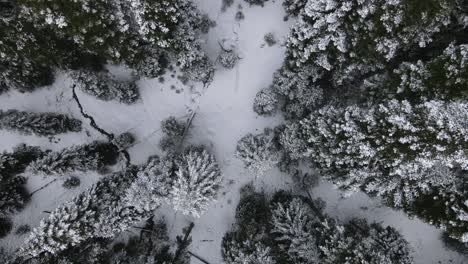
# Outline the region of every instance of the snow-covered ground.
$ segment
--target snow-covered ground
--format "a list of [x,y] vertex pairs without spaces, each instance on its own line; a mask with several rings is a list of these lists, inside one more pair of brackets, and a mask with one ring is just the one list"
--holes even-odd
[[[271,83],[273,73],[282,64],[284,52],[283,43],[292,22],[283,21],[284,12],[280,1],[270,1],[263,7],[250,7],[244,1],[238,0],[225,12],[221,12],[221,1],[209,0],[196,0],[201,10],[207,13],[217,24],[206,37],[205,50],[214,61],[220,50],[220,42],[227,40],[235,44],[242,59],[234,69],[227,70],[218,65],[214,80],[208,87],[184,85],[169,73],[165,76],[165,82],[161,83],[157,80],[143,80],[139,82],[142,100],[130,106],[113,102],[99,101],[78,91],[78,95],[86,112],[94,117],[99,126],[112,133],[133,132],[137,138],[137,142],[129,151],[134,164],[144,163],[150,155],[161,153],[157,146],[161,137],[160,122],[171,115],[186,120],[192,111],[196,111],[188,140],[194,143],[207,145],[217,157],[224,176],[223,188],[220,193],[219,198],[202,218],[194,219],[178,214],[166,207],[161,208],[157,214],[165,216],[173,237],[181,232],[183,226],[194,220],[192,252],[213,264],[222,262],[220,247],[222,237],[234,222],[234,215],[239,196],[239,188],[252,181],[257,188],[268,192],[292,186],[291,177],[275,170],[260,179],[248,173],[234,156],[236,143],[243,135],[282,123],[281,117],[263,118],[256,115],[251,108],[256,93]],[[329,183],[322,183],[311,192],[327,202],[327,210],[331,215],[344,220],[357,216],[391,225],[401,231],[413,247],[416,263],[467,263],[466,259],[454,252],[446,250],[439,239],[440,231],[416,219],[410,219],[402,213],[382,206],[380,202],[369,198],[363,194],[357,194],[345,199]],[[55,84],[28,94],[13,92],[0,96],[0,108],[36,111],[50,111],[68,113],[83,120],[85,124],[85,131],[52,138],[41,138],[33,136],[21,136],[15,133],[0,131],[0,150],[8,150],[22,142],[54,150],[75,144],[80,144],[104,138],[89,126],[87,121],[82,118],[72,96],[69,80],[60,74]],[[15,226],[27,223],[35,227],[42,218],[48,215],[42,211],[50,211],[99,179],[96,173],[77,174],[83,182],[80,188],[72,191],[64,189],[59,181],[34,195],[32,200],[25,209],[14,217]],[[0,245],[12,249],[19,247],[25,237],[11,234],[0,241]],[[27,187],[32,191],[53,179],[31,175]],[[264,34],[273,32],[279,42],[271,47],[265,45]],[[234,18],[241,2],[245,19],[238,22]],[[110,67],[114,71],[126,75],[125,69]],[[194,258],[191,263],[202,263]]]

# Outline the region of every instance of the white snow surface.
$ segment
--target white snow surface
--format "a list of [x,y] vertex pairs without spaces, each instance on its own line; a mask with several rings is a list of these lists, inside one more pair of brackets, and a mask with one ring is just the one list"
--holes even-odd
[[[191,251],[213,264],[222,263],[220,245],[224,234],[235,223],[234,214],[239,198],[239,188],[252,181],[258,189],[270,193],[276,190],[292,188],[293,183],[289,176],[274,170],[260,178],[250,174],[234,156],[237,141],[249,132],[260,132],[266,127],[274,127],[282,122],[281,116],[266,118],[255,115],[252,106],[256,93],[271,84],[273,72],[281,66],[284,55],[284,42],[293,21],[283,21],[285,15],[281,1],[268,1],[264,7],[254,6],[250,7],[245,1],[238,0],[225,12],[221,12],[222,1],[208,0],[195,0],[201,10],[207,13],[217,24],[206,36],[205,50],[214,61],[221,49],[220,43],[233,42],[242,58],[234,69],[227,70],[218,65],[214,80],[206,89],[199,84],[185,86],[176,78],[171,78],[171,73],[166,74],[164,84],[155,79],[138,81],[142,99],[133,105],[126,105],[115,102],[103,102],[76,90],[86,112],[94,117],[98,125],[107,131],[114,133],[133,132],[137,138],[137,143],[129,150],[133,164],[143,164],[150,155],[162,153],[157,145],[161,137],[160,122],[171,115],[186,121],[192,111],[196,111],[188,140],[196,144],[205,144],[216,156],[224,177],[223,186],[218,199],[200,219],[194,219],[175,212],[165,205],[155,213],[166,218],[172,238],[181,233],[183,227],[193,220],[195,224]],[[329,183],[323,183],[312,190],[313,196],[323,198],[327,203],[326,211],[331,215],[342,220],[361,217],[397,228],[413,246],[415,263],[467,263],[466,258],[445,248],[440,240],[441,231],[416,219],[410,219],[402,213],[383,206],[378,199],[371,199],[361,193],[345,198]],[[32,93],[20,93],[12,91],[0,96],[0,109],[15,109],[41,112],[48,111],[66,113],[84,121],[84,130],[79,133],[73,133],[52,137],[21,136],[16,133],[0,131],[0,151],[10,150],[19,143],[41,146],[45,149],[57,150],[75,144],[83,144],[97,139],[106,140],[96,132],[81,115],[73,99],[69,80],[63,74],[59,74],[53,86],[39,89]],[[78,189],[68,191],[62,187],[60,180],[34,195],[26,208],[13,217],[15,227],[27,223],[32,227],[37,226],[41,218],[49,216],[42,211],[51,211],[60,204],[68,200],[98,180],[100,176],[95,173],[75,173],[83,181]],[[13,232],[0,241],[0,245],[12,250],[19,248],[27,235],[16,236]],[[32,192],[53,179],[33,175],[29,175],[28,187]],[[264,42],[264,34],[273,33],[280,42],[270,48]],[[110,66],[111,71],[127,79],[130,73],[124,68]],[[246,18],[239,22],[234,19],[239,3]],[[203,263],[193,257],[191,263]]]

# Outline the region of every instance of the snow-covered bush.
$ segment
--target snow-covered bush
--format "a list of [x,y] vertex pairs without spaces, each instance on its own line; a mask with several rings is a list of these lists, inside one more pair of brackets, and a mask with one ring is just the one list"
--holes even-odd
[[268,32],[270,33],[265,34],[264,39],[265,43],[270,47],[274,46],[277,42],[277,40],[275,36],[272,32]]
[[273,137],[271,133],[257,134],[258,135],[249,134],[243,137],[238,143],[236,150],[236,157],[242,160],[246,168],[257,175],[263,175],[278,163],[280,159],[280,152],[276,147],[273,141]]
[[223,50],[225,49],[221,50],[218,56],[217,60],[224,68],[229,69],[233,69],[236,65],[239,59],[237,54],[235,51],[231,50]]
[[221,172],[216,161],[214,156],[208,153],[207,149],[191,147],[182,155],[178,170],[176,171],[176,175],[171,192],[171,202],[175,210],[191,216],[198,217],[205,211],[210,203],[215,200],[221,183]]
[[40,159],[32,163],[28,168],[32,173],[39,174],[46,176],[63,176],[74,171],[97,171],[101,172],[104,171],[106,166],[115,164],[116,161],[119,154],[118,149],[114,144],[104,142],[96,141],[89,144],[74,146],[55,152],[50,152]]
[[136,102],[139,98],[138,87],[134,81],[117,81],[113,75],[107,72],[81,71],[77,71],[70,74],[73,79],[74,84],[78,86],[84,92],[105,101],[116,100],[126,104],[131,104]]
[[71,132],[79,132],[82,128],[82,121],[75,119],[63,114],[53,113],[38,113],[13,110],[4,111],[0,110],[0,129],[14,130],[27,135],[35,134],[41,136],[48,136]]
[[278,107],[279,102],[278,101],[277,94],[270,88],[264,88],[256,94],[253,107],[254,111],[259,115],[263,115],[267,116],[271,115],[275,113]]

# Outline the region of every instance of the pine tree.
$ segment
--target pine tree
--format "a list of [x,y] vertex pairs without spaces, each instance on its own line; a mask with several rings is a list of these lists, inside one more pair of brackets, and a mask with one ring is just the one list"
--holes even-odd
[[157,208],[169,197],[175,172],[177,168],[175,157],[171,155],[162,158],[156,157],[150,158],[146,165],[138,171],[136,179],[130,186],[126,192],[125,200],[127,204],[133,206],[138,212],[152,212]]
[[88,171],[92,170],[97,171],[103,171],[107,165],[111,165],[115,163],[119,154],[117,146],[111,143],[95,141],[89,144],[69,147],[57,152],[50,152],[40,159],[31,164],[28,169],[35,174],[64,176],[73,171]]
[[294,198],[287,204],[278,203],[272,212],[272,219],[273,227],[271,232],[274,234],[278,234],[275,240],[278,242],[280,247],[287,252],[288,257],[291,263],[320,263],[320,254],[316,239],[313,230],[313,225],[320,221],[318,218],[308,206],[305,206],[303,201],[298,198]]
[[[238,225],[233,231],[226,233],[223,239],[222,252],[224,260],[228,263],[264,263],[295,263],[299,264],[320,263],[371,263],[375,264],[382,263],[413,263],[408,242],[394,229],[390,227],[385,228],[378,224],[369,224],[363,220],[353,220],[344,224],[339,223],[325,214],[323,210],[323,201],[312,201],[303,197],[281,191],[274,194],[267,207],[269,220],[257,222],[256,228],[244,230],[244,225]],[[258,204],[250,203],[243,211],[258,210]],[[262,261],[258,262],[259,257]]]
[[310,112],[311,109],[315,108],[321,104],[324,98],[324,92],[322,87],[317,83],[322,74],[317,68],[309,65],[305,65],[299,69],[295,70],[285,64],[283,67],[274,74],[272,89],[280,98],[284,100],[284,111],[287,118],[298,118],[303,117]]
[[117,81],[114,76],[107,72],[80,71],[71,73],[74,83],[86,93],[94,96],[104,101],[117,100],[122,103],[129,104],[135,103],[139,98],[139,94],[137,86],[134,81]]
[[26,182],[26,178],[17,174],[22,173],[30,163],[39,158],[44,154],[38,147],[27,146],[22,144],[15,147],[12,152],[5,152],[0,154],[0,217],[21,209],[29,199],[29,195],[24,185]]
[[210,154],[204,148],[195,148],[191,147],[181,156],[181,163],[176,173],[171,193],[171,202],[175,210],[191,216],[198,217],[207,209],[209,203],[215,200],[221,181],[221,173],[214,156]]
[[[382,196],[391,206],[404,209],[419,216],[436,225],[448,230],[462,230],[468,225],[464,217],[468,210],[462,198],[465,192],[462,175],[456,170],[467,171],[468,159],[465,151],[467,147],[468,107],[464,102],[455,101],[451,102],[433,101],[413,105],[407,101],[392,100],[385,103],[366,108],[357,106],[339,107],[328,106],[314,112],[308,118],[288,126],[281,138],[282,145],[293,158],[306,158],[326,172],[326,177],[344,190],[353,191],[361,189],[369,194]],[[441,199],[438,209],[439,214],[427,214],[424,210],[432,211],[433,204],[427,200]],[[463,233],[453,231],[452,235],[461,238]]]
[[[68,4],[59,4],[44,0],[37,1],[23,0],[14,2],[14,7],[10,9],[13,14],[0,20],[0,41],[4,44],[0,48],[0,66],[2,70],[0,76],[0,90],[11,88],[29,91],[38,86],[52,84],[54,69],[81,69],[106,64],[124,64],[135,68],[139,75],[152,78],[160,76],[168,65],[166,58],[175,58],[185,70],[191,71],[193,79],[208,80],[213,70],[201,48],[199,39],[202,16],[190,0],[132,0],[112,1],[98,0],[91,2],[87,0],[81,0]],[[94,58],[94,63],[90,64],[88,58]]]
[[165,151],[175,150],[179,148],[182,142],[186,128],[186,124],[179,121],[174,117],[172,116],[165,119],[161,122],[161,128],[164,135],[160,142],[160,147]]
[[263,175],[267,171],[271,169],[274,165],[278,163],[280,158],[280,154],[278,150],[274,144],[273,139],[271,132],[266,131],[266,133],[257,135],[249,134],[243,137],[238,143],[236,151],[236,156],[243,161],[247,169],[254,173],[258,175]]
[[38,227],[34,229],[21,250],[21,255],[36,257],[40,255],[54,255],[64,250],[77,245],[91,238],[107,238],[112,237],[122,231],[128,229],[129,225],[140,220],[142,216],[130,207],[126,206],[122,201],[122,197],[125,191],[130,185],[135,178],[136,171],[133,167],[126,171],[115,173],[102,179],[91,188],[75,197],[72,201],[68,202],[54,210],[47,219],[43,219]]
[[404,99],[415,102],[422,102],[435,99],[441,100],[466,99],[468,95],[466,88],[468,84],[468,45],[458,45],[451,43],[438,56],[432,57],[428,60],[419,60],[415,62],[403,62],[390,73],[377,74],[368,78],[364,83],[362,89],[364,91],[363,96],[368,100],[371,98],[376,101],[391,98]]
[[261,90],[257,93],[254,101],[253,110],[259,115],[269,116],[275,113],[278,107],[278,99],[276,93],[270,88],[266,88]]
[[23,134],[28,135],[34,134],[40,136],[48,136],[66,133],[69,132],[77,132],[81,131],[82,121],[75,119],[63,114],[51,113],[37,113],[12,110],[4,111],[0,110],[0,128],[2,129],[18,131]]
[[290,16],[295,16],[299,15],[300,11],[303,10],[306,5],[308,1],[309,0],[285,0],[283,3],[284,9],[285,7],[286,13]]
[[239,59],[239,58],[237,54],[234,50],[223,50],[225,49],[221,50],[218,56],[217,60],[224,68],[229,69],[233,69],[236,65]]

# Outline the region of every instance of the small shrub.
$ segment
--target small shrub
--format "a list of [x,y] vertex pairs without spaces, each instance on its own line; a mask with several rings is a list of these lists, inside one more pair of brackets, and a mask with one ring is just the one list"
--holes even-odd
[[267,33],[264,37],[264,39],[266,43],[269,47],[274,46],[277,42],[276,38],[274,34],[270,32],[271,33]]
[[243,12],[239,10],[236,14],[235,17],[236,21],[240,21],[245,19],[245,16]]
[[221,65],[225,68],[227,69],[231,69],[234,68],[237,63],[238,59],[239,59],[237,53],[234,51],[232,51],[222,50],[218,56],[218,60]]
[[78,187],[80,184],[80,179],[74,176],[70,176],[63,182],[62,186],[67,189],[72,189]]
[[267,88],[268,89],[263,89],[257,93],[256,98],[255,96],[253,108],[255,112],[259,115],[263,115],[267,116],[271,115],[276,112],[276,111],[278,107],[278,101],[276,93],[271,89]]

